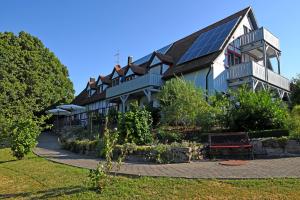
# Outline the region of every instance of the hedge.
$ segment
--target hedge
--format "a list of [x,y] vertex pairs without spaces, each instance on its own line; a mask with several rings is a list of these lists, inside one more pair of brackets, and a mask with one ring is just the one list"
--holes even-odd
[[277,138],[285,136],[289,136],[289,130],[283,129],[276,129],[274,130],[268,130],[254,131],[248,132],[249,139],[250,138],[262,138],[275,137]]

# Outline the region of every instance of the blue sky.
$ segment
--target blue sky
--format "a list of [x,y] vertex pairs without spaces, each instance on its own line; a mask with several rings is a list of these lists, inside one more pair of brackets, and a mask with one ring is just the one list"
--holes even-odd
[[298,20],[300,19],[300,1],[278,1],[270,0],[244,1],[228,0],[224,1],[216,0],[203,1],[195,0],[118,0],[42,0],[1,0],[0,15],[0,32],[9,31],[17,33],[22,30],[40,38],[47,47],[56,54],[63,64],[67,66],[77,94],[85,87],[89,77],[96,77],[100,74],[106,75],[111,72],[116,62],[115,54],[119,51],[120,64],[125,65],[130,54],[135,60],[149,53],[196,31],[250,5],[254,10],[259,26],[265,26],[280,39],[282,52],[281,63],[282,74],[290,79],[300,72],[299,58],[300,34],[300,28]]

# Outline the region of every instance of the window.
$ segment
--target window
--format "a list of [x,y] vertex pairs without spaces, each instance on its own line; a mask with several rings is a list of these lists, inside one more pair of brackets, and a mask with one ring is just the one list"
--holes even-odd
[[112,80],[112,86],[120,85],[119,84],[119,77],[118,77]]
[[99,93],[103,92],[103,85],[102,84],[98,86],[99,88]]
[[130,75],[125,78],[125,81],[129,81],[135,79],[137,77],[133,74]]
[[244,24],[243,28],[244,30],[244,34],[248,34],[246,33],[250,32],[248,28],[248,26],[247,28]]
[[95,90],[91,89],[89,90],[88,91],[89,97],[93,95],[95,92]]
[[236,65],[241,63],[241,55],[235,54],[237,53],[229,52],[227,55],[227,62],[228,66],[231,66]]

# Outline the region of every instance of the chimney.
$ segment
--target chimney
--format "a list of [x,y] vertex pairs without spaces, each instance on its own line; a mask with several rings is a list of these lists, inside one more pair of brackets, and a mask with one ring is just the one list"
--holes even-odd
[[95,78],[90,77],[90,81],[88,82],[95,82]]
[[126,64],[131,65],[132,63],[133,57],[132,56],[128,56],[128,63]]

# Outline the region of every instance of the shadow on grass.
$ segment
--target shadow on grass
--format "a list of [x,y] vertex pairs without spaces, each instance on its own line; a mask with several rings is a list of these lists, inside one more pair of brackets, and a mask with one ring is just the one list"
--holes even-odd
[[13,162],[19,161],[17,160],[7,160],[5,161],[0,161],[0,164],[8,163]]
[[8,199],[23,198],[27,198],[33,200],[46,199],[58,197],[63,195],[67,196],[66,195],[78,194],[85,191],[89,191],[86,187],[78,186],[73,186],[71,187],[53,188],[54,189],[45,190],[34,192],[13,193],[9,194],[0,194],[0,199]]

